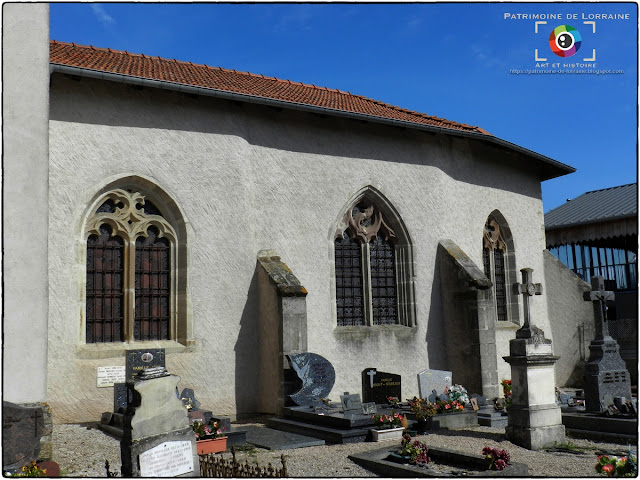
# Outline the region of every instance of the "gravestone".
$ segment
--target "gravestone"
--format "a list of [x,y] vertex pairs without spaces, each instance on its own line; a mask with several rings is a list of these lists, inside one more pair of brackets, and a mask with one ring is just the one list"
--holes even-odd
[[135,375],[141,372],[146,368],[165,367],[165,349],[147,349],[143,350],[131,350],[126,353],[125,368],[125,380],[127,383],[114,383],[114,413],[123,413],[126,411],[128,404],[131,400],[133,394],[127,384],[133,381]]
[[362,383],[363,393],[362,397],[364,402],[374,402],[377,404],[384,404],[388,403],[388,397],[395,397],[401,400],[401,375],[386,372],[378,371],[374,368],[368,368],[362,371]]
[[363,407],[361,399],[359,394],[346,394],[340,396],[342,408],[344,413],[363,413]]
[[565,443],[565,428],[562,422],[561,409],[556,403],[554,366],[559,357],[554,356],[551,341],[545,338],[544,332],[533,324],[531,318],[530,301],[533,296],[542,294],[542,284],[532,282],[533,269],[527,268],[521,269],[523,283],[514,285],[523,296],[523,304],[524,320],[523,325],[516,333],[516,338],[509,342],[509,356],[503,358],[511,365],[512,391],[512,403],[508,411],[508,424],[506,428],[506,438],[513,443],[531,450],[538,450],[559,443]]
[[421,398],[428,398],[429,394],[434,390],[439,394],[444,393],[446,387],[453,385],[452,380],[452,371],[447,371],[430,369],[426,369],[418,373],[418,379],[419,393]]
[[129,406],[129,412],[125,418],[123,436],[121,443],[122,477],[130,477],[151,476],[155,477],[176,476],[200,476],[195,434],[190,425],[186,410],[176,394],[176,387],[180,380],[178,376],[167,374],[163,366],[145,370],[146,374],[135,376],[130,386],[137,393]]
[[475,393],[471,395],[471,398],[475,398],[479,406],[485,406],[486,404],[486,398],[483,396]]
[[2,408],[2,447],[3,469],[7,470],[21,467],[37,459],[41,449],[40,439],[44,432],[44,419],[42,407],[26,407],[9,402],[3,401]]
[[302,388],[297,392],[289,396],[297,405],[315,407],[325,405],[320,399],[326,399],[331,391],[335,382],[335,372],[334,368],[330,362],[322,356],[309,352],[292,354],[285,355],[289,360],[292,367],[302,382]]
[[162,367],[166,367],[165,362],[165,349],[146,349],[142,350],[131,350],[126,353],[126,381],[129,382],[134,380],[134,376],[147,368]]
[[631,398],[631,386],[630,377],[624,361],[620,356],[618,343],[609,335],[606,302],[615,299],[614,293],[605,290],[603,276],[595,276],[591,278],[593,291],[584,293],[584,300],[593,302],[596,336],[589,346],[590,354],[585,370],[584,379],[584,386],[585,408],[588,412],[598,413],[605,412],[613,402],[614,397],[622,397]]
[[195,398],[195,394],[193,389],[189,388],[184,388],[180,396],[182,401],[185,406],[189,404],[191,405],[191,411],[198,411],[200,406],[200,402]]

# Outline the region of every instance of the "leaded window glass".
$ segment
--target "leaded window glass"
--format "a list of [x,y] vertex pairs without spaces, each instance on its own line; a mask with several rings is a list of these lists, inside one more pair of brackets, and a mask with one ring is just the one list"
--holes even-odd
[[348,235],[344,234],[343,236],[335,240],[335,265],[336,287],[337,317],[339,326],[346,326],[363,325],[364,321],[363,294],[362,259],[360,244],[356,241],[351,241]]
[[141,237],[136,238],[135,263],[135,307],[134,336],[135,340],[164,340],[169,339],[169,331],[170,311],[169,307],[170,287],[170,244],[166,238],[158,238],[158,229],[150,226],[147,238]]
[[508,310],[507,272],[506,257],[507,246],[500,227],[496,219],[490,216],[485,225],[485,230],[483,244],[483,260],[484,274],[492,281],[492,288],[496,317],[498,321],[509,321]]
[[123,340],[123,309],[124,243],[121,237],[111,236],[112,230],[109,225],[102,225],[99,230],[100,235],[92,234],[87,240],[86,275],[86,343],[116,342]]
[[372,306],[373,312],[373,325],[393,324],[397,323],[397,307],[396,284],[395,259],[395,253],[393,245],[388,241],[377,235],[374,241],[370,242],[371,287]]

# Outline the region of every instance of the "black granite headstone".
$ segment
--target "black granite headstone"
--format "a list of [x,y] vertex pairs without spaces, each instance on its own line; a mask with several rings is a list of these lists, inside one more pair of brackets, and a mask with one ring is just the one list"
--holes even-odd
[[326,399],[331,391],[335,382],[335,372],[334,368],[330,362],[322,356],[308,352],[296,354],[288,354],[287,356],[292,367],[302,382],[302,388],[290,397],[297,405],[314,407],[323,405],[322,398]]
[[471,396],[472,398],[476,398],[479,406],[485,406],[486,404],[486,399],[484,396],[477,394],[472,394]]
[[126,383],[114,383],[114,413],[125,413],[126,410],[133,397],[133,393],[129,388]]
[[147,368],[160,367],[165,367],[165,349],[147,349],[145,350],[131,350],[127,352],[126,359],[126,381],[128,382],[133,381],[135,375],[143,370]]
[[191,411],[198,411],[200,406],[200,402],[195,398],[195,394],[193,389],[189,388],[184,388],[180,396],[180,398],[185,406],[190,403],[191,405]]
[[368,368],[362,371],[363,402],[374,402],[377,404],[384,404],[388,403],[388,397],[402,398],[401,391],[401,375],[378,371],[374,368]]

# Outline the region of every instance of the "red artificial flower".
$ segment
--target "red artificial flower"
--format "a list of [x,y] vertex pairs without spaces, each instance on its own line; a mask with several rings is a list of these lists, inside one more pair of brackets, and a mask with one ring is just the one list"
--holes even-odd
[[602,471],[606,472],[608,476],[611,476],[615,469],[613,465],[609,464],[605,464],[607,465],[602,466]]

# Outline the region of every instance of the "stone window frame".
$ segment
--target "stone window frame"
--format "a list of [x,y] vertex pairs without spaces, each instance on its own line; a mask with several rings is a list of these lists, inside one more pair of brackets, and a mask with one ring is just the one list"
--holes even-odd
[[[341,210],[335,228],[332,232],[330,241],[332,312],[333,324],[336,332],[402,328],[407,327],[416,328],[416,313],[414,276],[413,248],[411,240],[405,225],[399,213],[387,198],[374,187],[369,185],[358,192],[347,202]],[[383,221],[379,228],[392,233],[395,258],[397,305],[398,322],[393,325],[374,325],[371,304],[371,294],[370,271],[363,272],[363,286],[365,302],[365,312],[364,325],[352,326],[339,326],[337,322],[337,304],[335,266],[335,240],[343,235],[347,229],[353,228],[351,213],[354,207],[364,201],[370,202],[381,213]],[[364,257],[369,254],[368,240],[378,232],[367,232],[362,230],[356,234],[366,246],[361,249],[363,257],[362,266],[365,270],[368,264]]]
[[[85,212],[79,248],[79,263],[82,267],[82,283],[80,303],[81,327],[79,333],[80,348],[77,354],[82,358],[109,358],[113,355],[119,355],[121,349],[136,348],[135,345],[144,345],[149,348],[164,348],[168,351],[182,351],[184,347],[195,346],[196,342],[193,336],[193,321],[188,297],[187,252],[187,232],[190,226],[175,201],[161,188],[151,181],[139,176],[133,175],[110,182],[99,190],[92,198]],[[131,288],[125,288],[125,300],[124,341],[86,343],[86,270],[87,240],[91,234],[98,234],[100,225],[107,223],[112,230],[112,235],[119,233],[125,244],[125,266],[135,264],[135,241],[137,237],[145,236],[149,226],[153,226],[169,239],[171,268],[169,340],[135,340],[133,336],[135,273],[133,267],[124,273]],[[130,202],[143,202],[146,198],[162,212],[162,216],[142,214],[133,224],[137,223],[135,229],[128,226],[127,215],[139,215]],[[128,198],[127,204],[119,213],[109,214],[95,212],[109,198],[121,201]]]
[[[519,300],[519,295],[514,290],[513,285],[518,283],[516,264],[515,248],[511,231],[506,220],[499,210],[495,210],[488,215],[483,230],[482,257],[483,272],[487,273],[484,269],[484,251],[489,250],[492,252],[497,249],[501,249],[504,253],[503,257],[505,278],[504,286],[505,294],[505,312],[507,319],[503,321],[498,320],[496,288],[494,264],[494,255],[490,255],[491,269],[491,274],[489,278],[492,284],[490,291],[492,304],[493,304],[496,325],[520,325]],[[494,231],[488,232],[487,226],[493,222]]]

